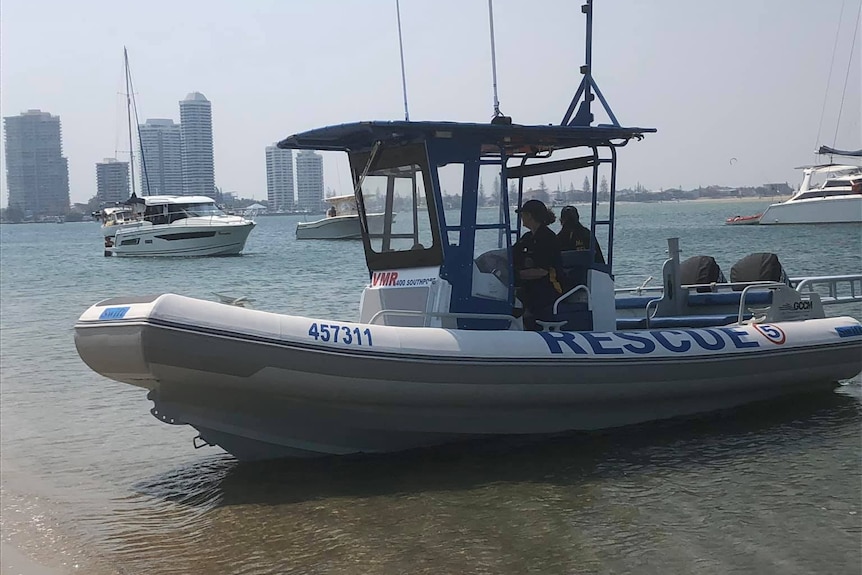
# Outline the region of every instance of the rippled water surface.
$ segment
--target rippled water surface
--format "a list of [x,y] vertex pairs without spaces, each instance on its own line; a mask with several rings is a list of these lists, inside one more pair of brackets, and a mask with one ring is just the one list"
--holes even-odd
[[[357,319],[359,294],[367,278],[359,242],[294,241],[295,217],[261,217],[243,256],[234,258],[144,259],[103,258],[97,224],[0,226],[0,431],[2,538],[36,559],[71,572],[101,574],[322,573],[801,573],[858,574],[862,568],[862,386],[857,379],[833,393],[805,396],[692,419],[538,440],[497,440],[384,456],[240,465],[216,448],[193,449],[194,429],[164,425],[151,416],[145,391],[105,379],[88,370],[75,353],[72,326],[87,306],[109,296],[171,292],[214,300],[213,292],[253,298],[255,308],[311,316]],[[684,256],[712,254],[727,273],[735,261],[753,251],[777,252],[790,276],[860,272],[862,268],[862,228],[856,226],[724,227],[724,217],[757,212],[762,204],[694,203],[617,206],[615,269],[618,286],[636,285],[660,273],[667,237],[680,236]],[[857,305],[841,312],[862,317]]]

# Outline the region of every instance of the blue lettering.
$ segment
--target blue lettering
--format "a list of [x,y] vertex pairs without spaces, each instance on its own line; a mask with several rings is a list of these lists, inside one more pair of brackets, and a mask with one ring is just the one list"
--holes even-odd
[[[711,329],[705,329],[701,330],[684,330],[695,342],[699,346],[707,350],[720,350],[724,348],[726,344],[725,340],[721,336],[720,334]],[[710,335],[715,340],[712,342],[707,342],[703,335],[705,333]]]
[[680,341],[679,345],[672,344],[663,334],[666,333],[677,335],[685,335],[685,332],[673,330],[662,330],[651,332],[651,335],[664,347],[670,351],[681,353],[691,350],[691,342],[684,339]]
[[624,349],[636,354],[648,354],[652,352],[656,349],[655,343],[650,339],[636,334],[624,333],[616,333],[615,335],[619,338],[641,344],[643,346],[635,346],[631,344],[622,345]]
[[623,350],[620,348],[607,348],[603,347],[601,342],[606,341],[612,341],[612,337],[608,335],[601,335],[590,333],[581,333],[582,337],[586,339],[592,348],[593,352],[597,354],[624,354]]
[[759,342],[750,342],[742,341],[741,337],[750,337],[750,334],[741,329],[722,327],[724,328],[718,328],[729,336],[736,348],[743,348],[760,347]]
[[558,354],[564,353],[559,342],[563,342],[574,352],[580,354],[586,354],[587,352],[574,341],[575,335],[570,332],[539,332],[539,334],[545,341],[551,353]]

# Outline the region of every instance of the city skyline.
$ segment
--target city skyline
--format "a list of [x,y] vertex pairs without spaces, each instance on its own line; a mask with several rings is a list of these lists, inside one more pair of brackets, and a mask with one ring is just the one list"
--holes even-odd
[[[108,26],[109,4],[90,0],[82,5],[51,4],[50,10],[19,0],[7,0],[0,23],[0,75],[3,117],[37,107],[62,117],[73,202],[84,202],[95,194],[92,165],[119,147],[117,134],[126,132],[119,46],[129,45],[141,118],[171,117],[179,95],[196,88],[218,104],[213,120],[214,156],[219,158],[218,187],[248,198],[266,198],[265,146],[288,135],[319,126],[369,119],[400,120],[404,115],[394,6],[329,0],[306,4],[266,3],[247,6],[224,3],[177,5],[158,0],[146,6],[131,6],[122,26]],[[617,187],[692,188],[710,184],[737,186],[786,181],[795,186],[801,176],[793,167],[816,161],[814,150],[821,144],[862,148],[860,38],[850,50],[859,11],[858,1],[825,0],[815,6],[801,0],[765,0],[751,5],[738,2],[708,4],[667,0],[659,6],[632,0],[594,1],[594,76],[621,124],[656,127],[659,132],[624,148]],[[416,0],[401,6],[409,108],[411,120],[487,121],[493,113],[487,4]],[[554,0],[527,4],[498,0],[494,7],[500,108],[520,124],[559,123],[579,81],[578,67],[583,63],[583,20],[579,4]],[[350,175],[345,156],[325,154],[324,176],[327,186],[349,193]],[[285,59],[282,42],[285,23],[291,23],[292,43],[316,47],[299,59]],[[6,170],[1,170],[0,205],[7,205]],[[72,28],[82,9],[92,16]],[[322,45],[318,40],[323,31],[332,40]],[[822,39],[818,42],[797,42],[801,37]]]

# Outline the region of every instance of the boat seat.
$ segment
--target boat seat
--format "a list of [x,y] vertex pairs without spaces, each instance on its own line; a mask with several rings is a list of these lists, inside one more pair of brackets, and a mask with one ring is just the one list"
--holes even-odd
[[737,314],[730,314],[728,315],[721,314],[717,315],[697,315],[651,318],[647,327],[647,318],[617,318],[617,330],[689,328],[699,328],[723,326],[736,323],[738,318]]
[[[687,302],[689,307],[705,307],[733,305],[738,307],[740,299],[740,292],[710,292],[708,293],[689,293]],[[658,298],[658,294],[651,296],[639,296],[618,298],[615,303],[616,309],[645,309],[648,303]],[[772,301],[772,290],[764,290],[762,291],[750,291],[746,296],[746,305],[770,305]]]
[[[688,296],[688,305],[691,307],[699,307],[729,305],[734,305],[738,306],[740,301],[740,292],[711,292],[709,293],[690,293]],[[746,295],[746,304],[753,305],[769,305],[772,301],[772,290],[766,290],[762,291],[750,291]]]
[[615,304],[616,309],[645,309],[649,302],[661,297],[657,294],[650,296],[639,296],[620,298],[616,299]]

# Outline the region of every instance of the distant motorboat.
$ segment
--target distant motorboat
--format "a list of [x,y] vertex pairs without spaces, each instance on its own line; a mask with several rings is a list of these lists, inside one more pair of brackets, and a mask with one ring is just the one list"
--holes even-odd
[[754,215],[746,216],[740,216],[738,215],[727,219],[725,222],[728,225],[747,225],[758,224],[762,214],[759,213]]
[[[325,198],[326,202],[330,205],[324,218],[310,222],[298,222],[296,230],[296,239],[361,239],[361,224],[354,194]],[[373,234],[383,234],[384,213],[367,213],[366,218],[369,232]]]

